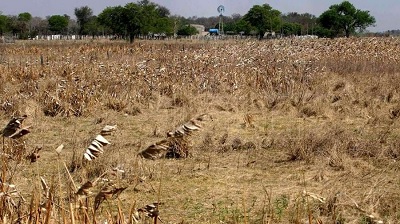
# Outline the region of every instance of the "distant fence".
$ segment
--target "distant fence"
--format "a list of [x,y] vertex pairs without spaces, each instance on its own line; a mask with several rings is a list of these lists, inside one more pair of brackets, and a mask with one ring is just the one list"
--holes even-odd
[[[139,35],[134,38],[141,40],[175,40],[179,39],[188,40],[240,40],[257,39],[257,36],[233,35],[204,35],[182,36],[168,36],[146,35]],[[122,40],[124,38],[113,35],[100,35],[96,36],[88,35],[38,35],[32,38],[29,38],[29,40],[44,40],[48,41],[57,40],[93,40],[91,39],[100,40]],[[0,36],[0,43],[15,43],[16,37],[10,36]],[[295,36],[285,37],[285,38],[308,39],[315,39],[319,37],[312,35],[306,35],[304,36]],[[273,37],[268,36],[263,39],[276,39],[283,38],[278,35]]]
[[[47,41],[56,40],[82,40],[101,39],[115,39],[115,36],[111,35],[102,35],[98,36],[86,35],[38,35],[36,36],[28,39],[31,40],[49,40]],[[19,39],[15,36],[0,36],[0,43],[15,43],[15,40]]]
[[[144,40],[174,40],[178,39],[197,40],[215,40],[238,39],[247,39],[256,38],[251,36],[229,35],[204,35],[182,36],[168,36],[146,35],[139,35],[135,37],[135,39]],[[29,38],[29,40],[44,40],[48,41],[57,40],[90,40],[94,39],[101,40],[123,40],[123,38],[118,36],[110,35],[90,36],[92,35],[38,35],[32,38]],[[17,38],[12,36],[0,36],[0,43],[14,43]]]
[[111,39],[115,37],[112,35],[102,35],[98,36],[86,35],[38,35],[30,39],[35,40],[81,40],[100,39]]

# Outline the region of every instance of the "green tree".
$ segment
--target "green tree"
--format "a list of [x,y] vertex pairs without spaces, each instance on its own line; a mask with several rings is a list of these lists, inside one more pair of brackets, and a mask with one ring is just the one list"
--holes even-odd
[[93,12],[91,8],[87,6],[82,6],[82,7],[74,9],[74,13],[77,19],[77,22],[79,26],[79,34],[82,35],[86,35],[86,27],[85,27],[90,21],[90,20],[93,16]]
[[15,29],[19,31],[19,38],[22,39],[26,39],[29,37],[30,27],[30,22],[32,18],[32,16],[31,14],[27,12],[23,12],[23,13],[18,14],[16,24],[15,24],[17,29]]
[[336,34],[333,33],[332,30],[325,28],[320,25],[319,25],[314,28],[314,34],[318,36],[318,37],[329,38],[334,38]]
[[100,24],[110,29],[113,34],[119,36],[128,37],[131,43],[133,42],[135,35],[139,34],[144,23],[144,19],[141,8],[138,4],[134,3],[127,3],[124,7],[120,6],[112,7],[108,7],[101,12],[98,17],[98,20]]
[[98,17],[96,16],[92,16],[89,20],[85,26],[84,34],[85,33],[90,35],[94,38],[97,35],[101,34],[102,30],[102,26],[100,25],[98,21]]
[[143,0],[138,2],[140,8],[141,26],[140,33],[144,35],[151,33],[169,33],[169,34],[173,33],[173,20],[168,17],[170,13],[168,9],[163,6],[154,3],[147,0]]
[[48,18],[48,22],[49,30],[56,33],[65,33],[65,32],[67,29],[69,22],[69,18],[61,15],[53,15]]
[[30,13],[26,12],[22,13],[21,12],[18,16],[18,20],[24,22],[28,22],[32,19],[32,15]]
[[227,22],[229,23],[225,23],[224,26],[224,33],[227,34],[235,34],[236,32],[236,23],[232,22]]
[[241,33],[247,35],[249,35],[251,31],[253,28],[249,22],[243,19],[240,19],[235,25],[235,29],[236,33]]
[[301,35],[302,31],[302,27],[301,25],[297,23],[293,23],[285,22],[282,26],[282,33],[287,36],[290,35]]
[[8,17],[4,15],[0,15],[0,36],[4,35],[4,33],[6,33],[10,29],[8,25]]
[[7,26],[13,35],[19,35],[21,31],[20,22],[18,21],[18,17],[14,15],[11,15],[7,16]]
[[112,31],[114,34],[123,36],[129,38],[130,42],[134,41],[135,36],[140,34],[145,35],[157,33],[173,34],[175,24],[174,19],[168,17],[169,13],[168,9],[164,7],[146,0],[142,0],[137,3],[129,3],[124,6],[109,7],[105,9],[99,14],[98,19],[99,23]]
[[167,35],[173,35],[174,33],[174,21],[171,19],[167,17],[161,17],[163,18],[158,18],[153,30],[154,32],[159,34],[163,33]]
[[336,37],[344,34],[347,38],[348,37],[357,31],[362,31],[376,22],[375,18],[370,15],[369,11],[364,11],[356,8],[348,1],[343,1],[342,3],[333,5],[329,7],[329,9],[321,14],[318,20],[321,26],[326,29],[330,30],[332,36]]
[[281,14],[280,11],[273,9],[270,5],[266,4],[262,4],[264,5],[256,5],[252,7],[246,15],[244,15],[243,19],[249,22],[252,26],[256,28],[259,36],[259,39],[262,39],[266,31],[277,31],[281,22],[280,17]]
[[198,33],[198,30],[194,27],[189,25],[185,25],[181,27],[177,32],[178,35],[183,36],[189,36],[194,35]]
[[127,16],[126,10],[124,7],[120,6],[116,6],[114,7],[108,7],[103,10],[98,16],[98,22],[102,25],[110,29],[111,33],[118,36],[125,36],[127,32],[127,24],[126,26]]
[[140,34],[141,31],[144,26],[144,22],[145,23],[143,14],[142,9],[138,4],[133,3],[129,3],[125,5],[125,8],[126,30],[131,44],[134,40],[135,36],[136,35]]

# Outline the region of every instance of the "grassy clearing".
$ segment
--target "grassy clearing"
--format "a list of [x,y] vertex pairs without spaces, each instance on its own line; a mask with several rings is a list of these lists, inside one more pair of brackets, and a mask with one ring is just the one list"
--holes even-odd
[[[17,140],[5,138],[2,150],[1,197],[0,217],[4,223],[22,222],[27,223],[47,222],[74,223],[133,223],[137,212],[146,205],[159,201],[159,217],[165,223],[380,223],[398,223],[400,218],[399,201],[399,114],[399,45],[397,39],[383,38],[316,40],[274,40],[261,42],[231,41],[204,42],[188,41],[166,42],[138,42],[132,45],[116,42],[18,42],[13,45],[0,45],[0,108],[1,120],[5,126],[12,116],[28,115],[22,126],[30,126],[31,133]],[[190,157],[182,159],[145,160],[136,156],[139,152],[166,137],[167,133],[190,119],[206,112],[214,118],[204,123],[202,129],[190,136]],[[96,160],[82,164],[83,153],[93,139],[106,124],[117,125],[117,131],[106,137],[111,143]],[[89,195],[79,195],[77,190],[88,181],[96,182]],[[41,147],[38,160],[33,163],[25,159],[36,147]],[[95,211],[96,198],[99,194],[106,198]],[[140,213],[142,222],[152,223],[152,219]],[[54,150],[61,144],[65,145],[60,155]],[[48,190],[42,188],[41,177],[47,182]]]

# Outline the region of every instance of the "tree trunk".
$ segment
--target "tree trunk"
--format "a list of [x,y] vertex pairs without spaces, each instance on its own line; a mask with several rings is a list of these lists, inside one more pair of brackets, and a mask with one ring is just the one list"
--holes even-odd
[[258,39],[261,40],[263,39],[265,31],[264,33],[264,31],[261,31],[260,30],[259,35]]
[[132,43],[134,42],[134,38],[135,38],[133,33],[130,33],[129,36],[129,42]]
[[345,34],[348,39],[350,36],[350,30],[349,29],[345,29]]

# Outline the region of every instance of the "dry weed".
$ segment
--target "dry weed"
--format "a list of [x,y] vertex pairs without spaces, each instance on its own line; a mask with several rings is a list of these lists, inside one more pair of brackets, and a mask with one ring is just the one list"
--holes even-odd
[[[13,116],[27,114],[33,127],[14,135],[15,131],[4,130],[1,157],[0,219],[6,223],[131,223],[136,220],[143,221],[137,214],[142,211],[153,220],[177,223],[370,223],[382,221],[389,223],[399,223],[398,183],[399,135],[400,72],[398,39],[389,38],[357,38],[308,40],[286,39],[258,42],[249,40],[204,42],[198,41],[151,42],[139,41],[133,45],[120,42],[27,42],[1,46],[0,65],[0,111],[4,125]],[[84,151],[103,123],[117,124],[120,131],[106,138],[112,142],[100,156],[98,144],[87,153],[93,161],[81,163]],[[203,126],[204,135],[195,135],[196,124],[181,122],[203,111],[214,112],[217,118]],[[183,160],[144,160],[136,156],[140,150],[152,142],[158,142],[148,148],[151,158],[170,157],[187,158]],[[169,132],[165,140],[159,141],[160,133]],[[148,202],[166,201],[162,207]],[[55,151],[48,149],[56,148],[62,141],[64,148]],[[184,123],[171,131],[173,125]],[[135,205],[147,205],[138,209]],[[264,117],[267,122],[259,124]]]

